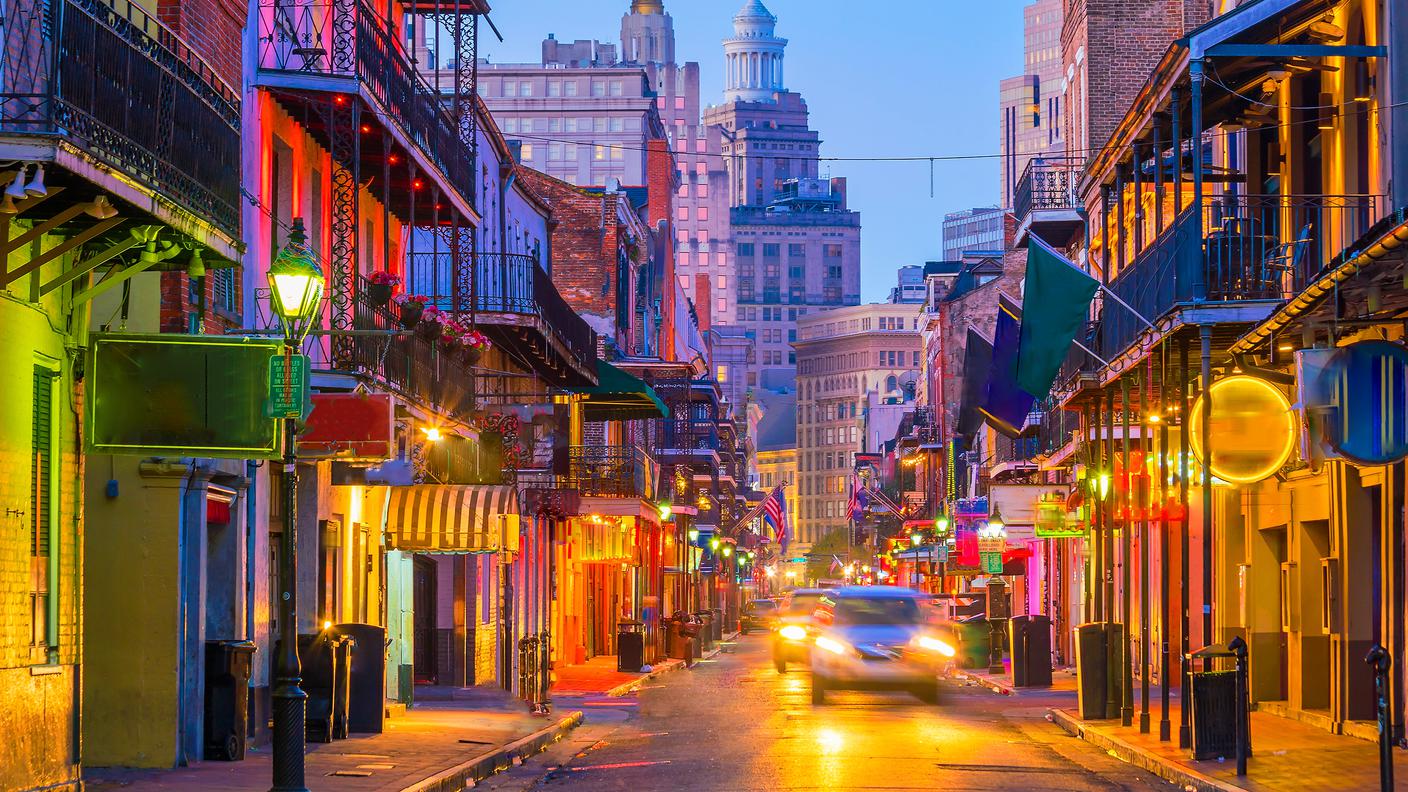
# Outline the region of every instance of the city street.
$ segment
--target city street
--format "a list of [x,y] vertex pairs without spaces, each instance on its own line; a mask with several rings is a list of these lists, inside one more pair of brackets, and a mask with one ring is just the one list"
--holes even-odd
[[1167,784],[1067,735],[1046,721],[1042,694],[1025,692],[1019,699],[999,696],[984,688],[950,683],[938,708],[903,694],[845,692],[831,694],[823,708],[810,705],[809,675],[804,669],[779,676],[771,666],[766,635],[741,636],[732,648],[695,667],[653,679],[639,693],[625,698],[558,702],[558,707],[585,709],[586,722],[561,743],[505,773],[480,783],[478,788],[505,792],[535,789],[602,790],[999,790],[1144,790],[1169,788]]

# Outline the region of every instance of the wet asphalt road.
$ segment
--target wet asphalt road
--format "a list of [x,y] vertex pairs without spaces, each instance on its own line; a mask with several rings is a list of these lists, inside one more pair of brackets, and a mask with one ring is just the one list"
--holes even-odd
[[1062,732],[1044,719],[1046,703],[1040,693],[1005,698],[979,687],[946,684],[938,707],[899,693],[835,692],[821,708],[810,704],[809,674],[803,669],[780,675],[772,668],[766,635],[745,636],[713,660],[651,680],[638,694],[618,699],[556,701],[558,712],[581,708],[586,722],[561,743],[505,773],[480,782],[477,788],[508,792],[546,790],[647,792],[653,790],[1074,790],[1170,790],[1175,788]]

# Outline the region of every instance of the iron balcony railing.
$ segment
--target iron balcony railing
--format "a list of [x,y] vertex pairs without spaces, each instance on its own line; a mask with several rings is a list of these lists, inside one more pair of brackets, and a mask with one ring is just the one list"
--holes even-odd
[[671,418],[657,420],[655,441],[657,450],[720,450],[720,439],[715,422],[704,419],[684,419]]
[[124,0],[11,0],[3,9],[3,53],[0,57],[0,134],[60,138],[238,238],[240,225],[240,105],[238,94],[178,37],[139,6]]
[[[571,307],[561,296],[551,278],[539,265],[537,257],[527,254],[480,252],[473,256],[475,272],[474,306],[480,314],[511,314],[539,317],[568,351],[581,369],[593,370],[596,357],[597,333]],[[453,299],[447,295],[453,282],[455,267],[454,257],[448,252],[414,253],[406,287],[407,293],[428,295],[441,310],[453,310]],[[481,323],[492,324],[492,317],[479,317]]]
[[[1297,293],[1328,267],[1338,263],[1345,248],[1359,238],[1378,218],[1383,202],[1382,196],[1290,195],[1230,195],[1209,196],[1199,209],[1189,208],[1117,275],[1109,288],[1141,315],[1153,322],[1181,303],[1197,300],[1200,283],[1207,302],[1283,301]],[[1124,307],[1107,303],[1102,315],[1097,350],[1107,360],[1121,353],[1143,329],[1143,322]],[[1197,210],[1202,214],[1202,239],[1198,238]]]
[[446,351],[436,342],[404,330],[392,310],[375,304],[366,296],[367,281],[359,277],[358,288],[353,303],[353,331],[379,331],[375,334],[349,336],[336,339],[333,356],[337,368],[357,372],[373,378],[389,389],[430,409],[443,412],[453,417],[465,417],[473,408],[473,370],[458,352]]
[[569,485],[584,496],[654,499],[659,475],[659,465],[651,455],[639,447],[601,446],[572,446],[569,450]]
[[472,207],[475,199],[475,172],[470,149],[461,142],[455,119],[438,94],[412,66],[398,29],[399,19],[389,19],[365,1],[303,2],[296,0],[260,0],[258,68],[262,71],[340,77],[358,80],[381,107],[387,118],[445,174],[449,187],[458,190]]
[[1034,158],[1027,165],[1017,183],[1013,198],[1013,213],[1019,222],[1035,210],[1072,210],[1080,207],[1077,189],[1083,162],[1079,160]]
[[998,435],[993,450],[992,461],[993,465],[1008,463],[1033,463],[1041,450],[1040,438],[1036,435],[1014,438]]

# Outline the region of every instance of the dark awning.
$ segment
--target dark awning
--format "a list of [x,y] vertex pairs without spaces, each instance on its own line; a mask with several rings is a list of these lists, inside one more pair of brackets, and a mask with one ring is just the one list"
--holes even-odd
[[598,384],[590,387],[571,389],[575,392],[587,396],[583,408],[584,418],[589,421],[622,420],[664,418],[669,416],[669,410],[651,387],[641,379],[599,359],[597,363]]

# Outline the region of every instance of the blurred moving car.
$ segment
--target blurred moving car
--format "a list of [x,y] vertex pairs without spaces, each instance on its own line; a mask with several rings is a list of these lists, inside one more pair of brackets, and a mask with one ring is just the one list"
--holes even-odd
[[931,606],[927,596],[911,589],[888,586],[859,586],[828,591],[815,615],[815,635],[811,647],[812,703],[824,704],[827,690],[846,689],[879,690],[905,690],[926,701],[937,703],[941,676],[957,652],[941,614]]
[[745,635],[752,631],[771,629],[775,624],[778,611],[778,603],[771,599],[760,599],[751,601],[746,605],[740,620],[740,632]]
[[772,643],[772,654],[775,667],[778,673],[786,673],[788,662],[807,662],[812,636],[812,618],[827,590],[816,588],[799,588],[791,591],[785,596],[779,608]]

